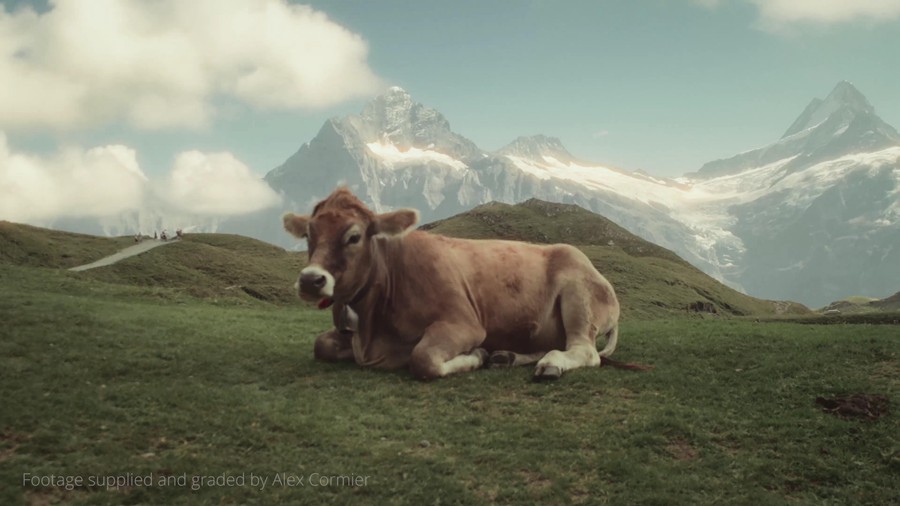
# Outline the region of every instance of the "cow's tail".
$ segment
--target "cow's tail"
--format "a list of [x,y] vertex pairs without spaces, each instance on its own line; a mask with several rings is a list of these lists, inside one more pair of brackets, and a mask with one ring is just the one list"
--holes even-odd
[[601,365],[608,365],[616,368],[639,371],[648,371],[653,369],[653,366],[634,363],[626,363],[610,359],[609,356],[614,352],[617,345],[618,335],[618,324],[606,334],[607,340],[605,347],[599,352],[601,360]]
[[607,340],[605,346],[599,353],[601,358],[605,358],[611,355],[615,350],[617,345],[618,337],[618,323],[613,328],[606,333]]

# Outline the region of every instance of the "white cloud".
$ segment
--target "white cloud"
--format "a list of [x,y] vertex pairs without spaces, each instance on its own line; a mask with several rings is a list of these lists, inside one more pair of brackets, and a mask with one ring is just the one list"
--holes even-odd
[[0,8],[0,129],[75,128],[123,120],[139,128],[199,127],[208,123],[215,114],[217,99],[238,100],[259,108],[320,108],[379,90],[383,85],[367,65],[367,42],[306,5],[290,5],[284,0],[162,0],[151,2],[139,0],[54,0],[49,11],[39,14],[27,9],[10,12]]
[[[743,0],[754,5],[759,12],[759,22],[762,27],[774,30],[780,30],[790,25],[800,23],[814,23],[822,25],[828,25],[859,20],[866,20],[876,22],[888,22],[900,18],[900,0]],[[690,0],[693,4],[712,9],[721,6],[726,0]]]
[[280,203],[281,199],[267,184],[251,172],[249,168],[229,153],[220,153],[206,154],[196,151],[189,151],[177,156],[174,167],[167,181],[167,186],[164,192],[166,198],[188,213],[215,216],[220,216],[249,213],[271,207]]
[[900,0],[750,0],[759,9],[761,20],[764,24],[777,26],[787,24],[801,22],[812,22],[822,24],[834,24],[862,19],[885,22],[900,17]]
[[700,6],[708,8],[714,8],[721,4],[722,0],[689,0],[693,3]]
[[115,218],[128,214],[161,216],[177,216],[190,222],[189,217],[220,218],[248,213],[277,205],[282,200],[266,183],[254,175],[248,167],[228,153],[205,154],[195,151],[179,154],[169,175],[159,182],[149,180],[139,166],[135,151],[125,146],[111,145],[85,150],[69,147],[52,156],[43,157],[13,152],[9,149],[5,135],[0,131],[0,219],[46,226],[62,218]]
[[9,150],[5,136],[0,132],[0,218],[12,221],[30,222],[51,220],[55,218],[84,216],[97,217],[138,209],[143,201],[147,179],[137,164],[135,152],[127,147],[117,145],[100,147],[84,151],[74,148],[67,148],[52,157],[44,158],[14,153]]

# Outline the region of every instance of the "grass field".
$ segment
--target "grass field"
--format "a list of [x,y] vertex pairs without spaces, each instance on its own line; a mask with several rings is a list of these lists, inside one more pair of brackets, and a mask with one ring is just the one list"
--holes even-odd
[[[895,504],[900,503],[900,420],[896,412],[900,382],[897,325],[816,325],[729,319],[626,320],[616,358],[655,365],[654,371],[640,373],[606,368],[574,371],[555,383],[531,383],[531,369],[484,370],[429,383],[414,382],[406,371],[382,372],[312,361],[312,339],[329,324],[327,313],[249,298],[196,298],[182,290],[132,285],[56,270],[0,265],[0,391],[3,399],[0,426],[0,504],[139,504],[526,504]],[[895,409],[876,420],[843,419],[821,410],[815,397],[860,392],[887,396]],[[83,482],[81,487],[31,485],[50,476]],[[341,486],[353,477],[361,486]],[[137,482],[137,477],[151,477],[150,485]]]

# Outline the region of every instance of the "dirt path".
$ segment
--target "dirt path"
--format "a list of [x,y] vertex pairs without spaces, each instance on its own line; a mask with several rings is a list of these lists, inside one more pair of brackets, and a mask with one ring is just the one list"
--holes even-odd
[[114,254],[91,263],[71,268],[70,271],[82,271],[114,264],[121,260],[143,253],[159,246],[169,244],[173,242],[177,242],[177,239],[167,241],[157,240],[146,240],[142,242],[126,248]]

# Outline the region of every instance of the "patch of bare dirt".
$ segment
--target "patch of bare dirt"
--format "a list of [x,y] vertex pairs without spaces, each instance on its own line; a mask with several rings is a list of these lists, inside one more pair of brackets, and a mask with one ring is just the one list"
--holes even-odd
[[521,470],[519,473],[529,492],[534,493],[541,492],[552,485],[552,481],[539,473],[528,470]]
[[698,453],[696,449],[692,447],[690,443],[686,440],[681,438],[674,438],[666,446],[666,450],[675,460],[682,461],[689,461],[694,460],[698,457]]
[[22,443],[31,438],[28,434],[16,432],[11,430],[5,430],[0,433],[0,463],[4,462],[12,458],[16,454]]
[[846,419],[858,419],[875,420],[889,413],[889,400],[886,396],[860,393],[850,395],[829,397],[817,397],[815,401],[817,405],[821,406],[824,411]]

